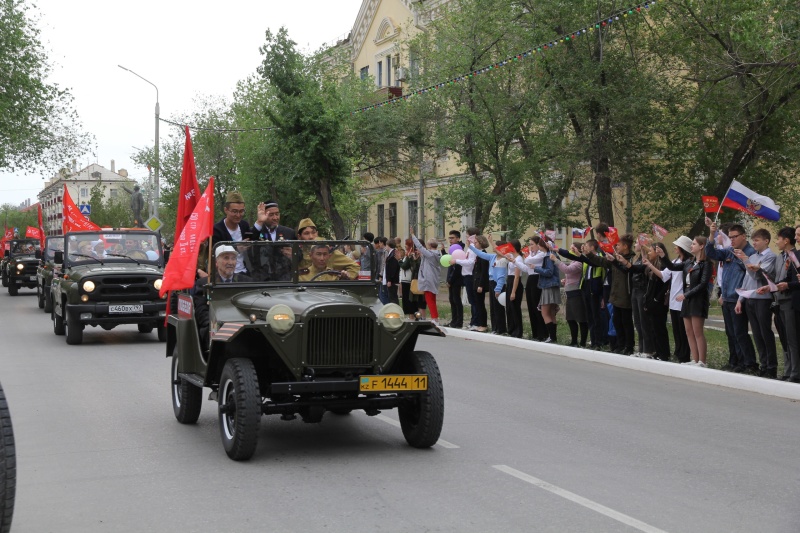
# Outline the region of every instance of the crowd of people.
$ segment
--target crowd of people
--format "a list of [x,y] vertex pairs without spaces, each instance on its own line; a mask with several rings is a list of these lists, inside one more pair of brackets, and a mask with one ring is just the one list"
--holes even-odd
[[[800,255],[794,246],[800,237],[800,226],[780,228],[774,244],[769,230],[757,229],[749,238],[740,224],[716,224],[707,219],[710,235],[679,236],[670,251],[665,243],[621,234],[603,222],[593,228],[595,238],[573,243],[569,249],[559,248],[542,233],[529,237],[525,246],[517,239],[491,241],[475,227],[466,229],[466,243],[458,230],[449,231],[447,246],[432,238],[422,243],[410,227],[408,238],[377,236],[364,232],[362,239],[373,243],[374,257],[365,249],[348,249],[331,253],[320,251],[316,269],[331,268],[353,280],[358,270],[376,272],[381,302],[401,304],[409,319],[429,318],[438,325],[522,338],[524,329],[523,298],[533,341],[558,343],[558,314],[563,304],[570,335],[567,345],[704,367],[708,366],[705,327],[712,297],[721,305],[730,358],[721,369],[800,383]],[[280,211],[275,201],[258,205],[258,219],[252,229],[242,218],[245,203],[237,192],[225,204],[226,217],[215,226],[214,239],[237,241],[256,231],[263,240],[318,240],[317,227],[307,218],[295,230],[280,225]],[[450,323],[441,323],[436,300],[444,279],[451,311]],[[784,373],[778,377],[776,331],[784,353]],[[246,272],[246,265],[239,259],[233,271]],[[780,254],[775,254],[769,247],[775,244]]]

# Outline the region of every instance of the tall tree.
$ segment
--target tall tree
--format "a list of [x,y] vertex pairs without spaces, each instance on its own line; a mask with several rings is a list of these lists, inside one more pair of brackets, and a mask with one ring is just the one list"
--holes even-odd
[[72,107],[72,97],[69,91],[47,81],[51,68],[47,55],[39,39],[39,31],[36,27],[31,6],[21,0],[0,0],[0,97],[0,170],[34,170],[42,166],[58,167],[71,157],[82,154],[90,138],[80,130],[77,114]]

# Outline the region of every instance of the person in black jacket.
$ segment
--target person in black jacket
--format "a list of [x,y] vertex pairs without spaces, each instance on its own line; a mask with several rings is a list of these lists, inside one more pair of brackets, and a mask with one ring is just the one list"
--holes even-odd
[[[232,242],[247,240],[250,235],[250,224],[244,219],[245,207],[244,199],[238,191],[234,191],[227,194],[225,203],[223,207],[225,217],[213,226],[212,246],[222,241],[234,241]],[[246,273],[247,269],[245,265],[243,250],[239,250],[235,269],[235,273]]]
[[[463,326],[463,304],[461,298],[461,290],[463,286],[462,269],[460,265],[454,264],[448,267],[446,281],[447,281],[449,301],[451,308],[451,320],[448,327],[461,329]],[[456,230],[449,231],[448,242],[448,248],[455,244],[459,245],[462,250],[464,249],[464,243],[460,241],[461,236],[460,232]]]
[[277,201],[272,200],[260,203],[257,208],[257,220],[253,226],[255,240],[265,240],[274,242],[285,240],[297,240],[297,235],[294,229],[279,224],[281,215],[279,206]]
[[399,261],[397,257],[396,243],[395,239],[388,239],[386,245],[387,247],[385,263],[386,281],[386,289],[388,293],[388,298],[391,303],[399,304],[398,290],[400,289],[400,281],[399,276],[400,270]]
[[[475,263],[473,269],[474,304],[475,308],[475,322],[476,330],[480,332],[485,332],[488,328],[488,322],[486,306],[486,295],[491,293],[491,281],[489,275],[489,261],[480,257],[476,257]],[[485,236],[481,235],[469,236],[470,243],[482,250],[486,250],[489,246],[489,241]]]

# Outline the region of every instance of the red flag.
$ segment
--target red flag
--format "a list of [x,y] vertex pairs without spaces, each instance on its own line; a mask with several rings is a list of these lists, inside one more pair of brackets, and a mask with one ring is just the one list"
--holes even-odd
[[600,242],[598,243],[601,249],[605,252],[610,254],[614,254],[614,245],[619,241],[619,237],[618,230],[614,227],[610,227],[606,235],[608,242]]
[[163,296],[167,291],[190,288],[194,285],[196,272],[195,267],[199,251],[200,243],[211,236],[213,231],[214,215],[214,177],[212,176],[206,189],[188,219],[175,243],[173,250],[164,272],[160,295]]
[[505,243],[495,247],[495,251],[497,254],[504,255],[514,252],[515,250],[512,244],[510,243]]
[[89,231],[100,230],[100,227],[88,220],[84,216],[71,198],[67,186],[64,184],[63,207],[63,212],[62,233],[66,234],[71,231]]
[[703,204],[705,213],[716,213],[719,209],[720,206],[718,197],[714,196],[701,196]]
[[663,241],[663,240],[669,232],[664,228],[659,225],[655,224],[652,225],[652,226],[654,234],[659,241]]
[[33,238],[41,240],[43,238],[42,237],[40,229],[32,226],[28,226],[25,234],[26,238]]
[[177,218],[176,222],[175,235],[179,235],[196,206],[200,195],[199,185],[197,181],[196,168],[193,154],[193,150],[188,126],[185,126],[185,134],[186,138],[180,187],[180,194],[178,200]]

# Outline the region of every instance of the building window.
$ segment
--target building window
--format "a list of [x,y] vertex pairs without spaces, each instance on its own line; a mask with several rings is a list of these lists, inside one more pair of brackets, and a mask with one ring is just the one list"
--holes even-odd
[[386,56],[386,62],[387,76],[386,74],[387,82],[387,86],[391,87],[392,85],[392,61],[391,56]]
[[438,239],[445,239],[445,215],[444,200],[440,198],[434,198],[434,209],[435,231],[435,237]]
[[366,80],[369,76],[369,67],[367,66],[360,69],[360,76],[361,80]]
[[89,188],[83,187],[80,190],[80,196],[83,197],[87,197],[89,196],[88,189]]
[[397,227],[397,203],[390,203],[389,206],[388,218],[389,220],[389,237],[394,237],[398,236]]
[[360,239],[364,234],[368,232],[368,222],[369,216],[368,211],[369,210],[365,209],[360,217],[360,229],[359,234],[357,238]]
[[419,235],[418,220],[418,200],[408,200],[408,214],[409,226],[414,228],[414,233]]
[[109,193],[111,198],[116,198],[118,193],[117,189],[110,189]]
[[382,86],[383,76],[382,78],[383,70],[383,62],[378,60],[377,65],[377,76],[376,78],[377,86],[380,87]]
[[376,237],[381,236],[385,236],[385,206],[382,204],[377,204],[377,233]]

